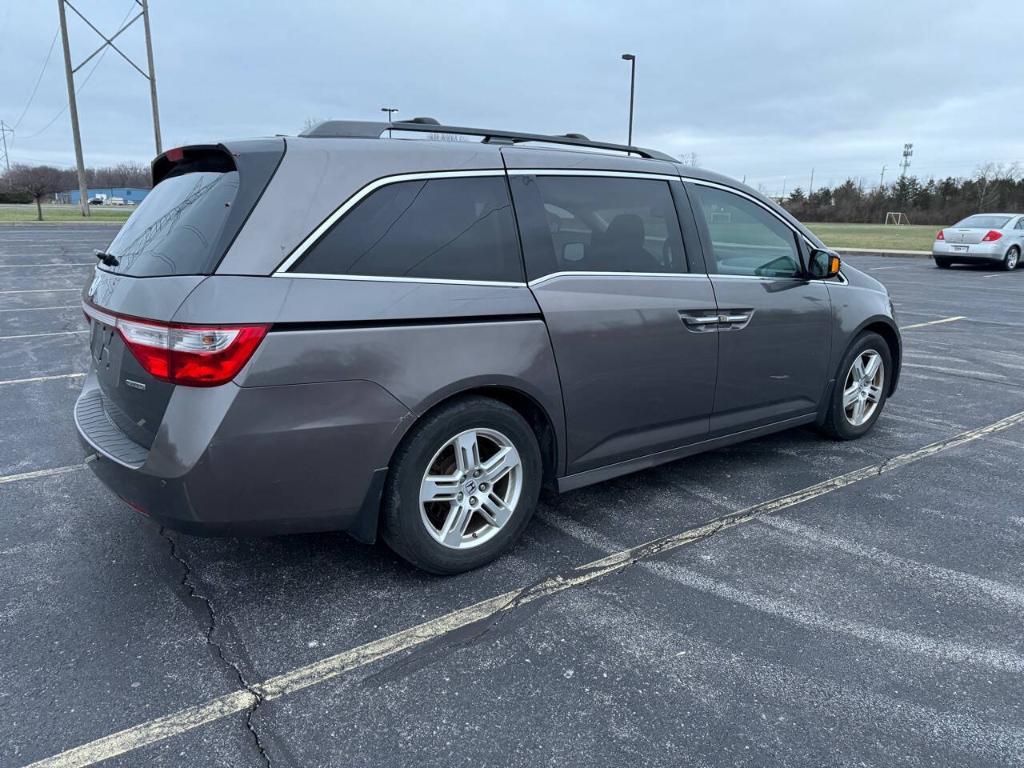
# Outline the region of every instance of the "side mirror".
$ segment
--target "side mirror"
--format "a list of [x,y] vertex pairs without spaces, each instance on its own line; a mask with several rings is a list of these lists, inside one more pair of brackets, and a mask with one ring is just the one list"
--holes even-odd
[[815,249],[811,251],[808,263],[808,274],[813,279],[828,279],[834,277],[839,273],[841,266],[841,261],[838,255],[833,252],[821,249]]

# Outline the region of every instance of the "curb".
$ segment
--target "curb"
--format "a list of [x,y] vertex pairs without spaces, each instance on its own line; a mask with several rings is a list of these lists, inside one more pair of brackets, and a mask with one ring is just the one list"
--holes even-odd
[[836,248],[841,256],[866,256],[885,257],[908,258],[932,259],[932,253],[928,251],[904,250],[884,250],[862,249],[854,249]]

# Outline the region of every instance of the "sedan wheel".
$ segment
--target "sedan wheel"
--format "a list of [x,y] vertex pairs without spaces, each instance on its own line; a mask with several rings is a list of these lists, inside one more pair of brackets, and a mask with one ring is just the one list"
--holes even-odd
[[878,352],[872,349],[866,349],[856,357],[847,374],[843,391],[843,408],[847,420],[853,427],[860,427],[872,418],[881,401],[885,375],[884,364]]
[[1010,271],[1016,268],[1018,265],[1020,254],[1019,250],[1014,246],[1006,255],[1003,261],[1004,270]]

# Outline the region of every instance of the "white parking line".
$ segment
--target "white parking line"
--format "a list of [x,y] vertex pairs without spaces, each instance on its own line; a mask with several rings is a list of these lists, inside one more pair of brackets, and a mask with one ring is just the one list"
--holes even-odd
[[5,268],[35,268],[58,267],[67,267],[71,266],[75,267],[84,266],[94,266],[94,264],[90,262],[76,262],[74,263],[54,263],[32,264],[0,264],[0,269]]
[[82,305],[57,305],[53,306],[31,307],[0,309],[0,312],[16,312],[31,311],[50,310],[74,308],[80,308]]
[[68,374],[48,375],[28,378],[8,380],[0,380],[0,385],[8,385],[21,384],[45,381],[65,379],[81,378],[87,375],[84,373],[70,373]]
[[904,326],[899,329],[902,331],[929,326],[957,321],[967,319],[966,316],[954,316],[936,320]]
[[5,290],[0,290],[0,294],[12,294],[48,292],[76,292],[80,293],[83,289],[79,288],[48,288],[46,289],[27,289]]
[[11,340],[31,338],[84,334],[89,332],[88,330],[82,329],[84,330],[52,332],[4,336],[0,336],[0,340]]
[[75,465],[51,468],[9,475],[0,476],[0,484],[5,484],[19,481],[69,473],[83,469],[85,467],[84,463]]
[[1023,423],[1024,415],[1021,411],[998,421],[819,483],[782,497],[717,518],[703,525],[658,538],[580,566],[565,574],[550,577],[531,586],[516,589],[379,639],[284,673],[252,686],[253,691],[240,690],[123,730],[30,764],[29,768],[82,768],[170,738],[252,707],[258,702],[279,698],[322,683],[475,623],[493,618],[527,603],[587,584],[639,562],[703,539],[720,532],[813,499]]

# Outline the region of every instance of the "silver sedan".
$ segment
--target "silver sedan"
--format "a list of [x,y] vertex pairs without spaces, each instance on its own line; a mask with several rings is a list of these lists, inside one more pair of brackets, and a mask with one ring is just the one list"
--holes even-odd
[[951,227],[939,230],[931,251],[937,267],[947,268],[954,263],[998,262],[1007,270],[1014,270],[1019,263],[1024,246],[1024,215],[1000,213],[971,215]]

